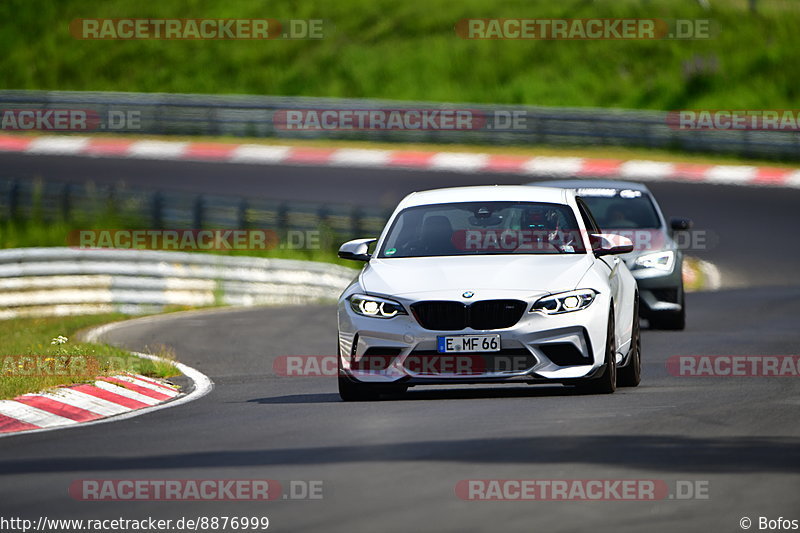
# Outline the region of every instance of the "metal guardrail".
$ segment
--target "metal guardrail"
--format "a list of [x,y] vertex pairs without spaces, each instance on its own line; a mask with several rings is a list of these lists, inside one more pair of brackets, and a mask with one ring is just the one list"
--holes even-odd
[[294,304],[336,299],[358,272],[342,266],[306,261],[225,256],[195,253],[130,250],[80,250],[68,248],[23,248],[0,251],[0,319],[28,316],[64,315],[115,312],[134,314],[157,311],[168,305],[204,306],[217,305],[245,306],[271,304]]
[[[263,96],[101,92],[38,91],[0,91],[0,109],[90,109],[105,118],[110,111],[136,111],[139,119],[135,127],[120,127],[119,133],[305,138],[348,139],[380,141],[465,143],[629,146],[680,150],[694,152],[738,154],[743,156],[795,160],[800,159],[800,135],[791,132],[735,131],[682,131],[671,128],[667,122],[667,113],[658,111],[589,108],[566,108],[519,106],[496,106],[423,102]],[[276,112],[292,109],[341,109],[345,110],[396,109],[469,109],[481,120],[492,126],[467,131],[401,130],[339,131],[334,130],[290,131],[276,127]],[[497,112],[507,113],[522,112],[524,119],[518,129],[499,128],[495,121]]]
[[0,223],[6,220],[25,220],[38,217],[48,220],[87,220],[99,216],[116,220],[128,228],[149,229],[269,229],[284,237],[289,231],[319,230],[329,235],[333,245],[350,238],[379,235],[392,210],[366,206],[277,201],[252,197],[201,194],[178,191],[159,191],[131,188],[121,185],[98,185],[90,182],[74,183],[49,180],[0,178]]

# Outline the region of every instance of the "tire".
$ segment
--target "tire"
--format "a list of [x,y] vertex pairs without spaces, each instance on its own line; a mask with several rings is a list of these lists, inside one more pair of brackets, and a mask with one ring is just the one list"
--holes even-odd
[[340,397],[344,402],[361,401],[374,401],[380,399],[380,395],[403,395],[407,390],[409,386],[401,385],[379,385],[359,383],[353,381],[345,377],[338,377],[338,388]]
[[409,386],[404,385],[379,385],[359,383],[341,375],[342,370],[341,365],[338,365],[339,374],[338,379],[338,389],[340,397],[344,402],[365,401],[371,401],[378,400],[381,394],[402,394],[406,392]]
[[378,399],[378,394],[374,387],[355,382],[342,375],[341,358],[341,352],[338,347],[337,342],[337,350],[339,362],[337,366],[339,374],[338,377],[338,391],[341,399],[346,402],[363,401],[375,400]]
[[618,369],[617,376],[617,387],[634,387],[638,386],[641,380],[641,348],[640,321],[638,313],[638,294],[635,298],[635,304],[631,343],[631,347],[630,362],[624,367]]
[[609,315],[607,333],[605,356],[605,368],[602,375],[583,384],[578,388],[583,392],[589,394],[612,394],[616,389],[617,380],[615,326],[613,311],[613,305]]
[[379,390],[372,386],[364,384],[356,383],[345,377],[338,377],[338,387],[340,398],[346,402],[378,400],[379,396]]

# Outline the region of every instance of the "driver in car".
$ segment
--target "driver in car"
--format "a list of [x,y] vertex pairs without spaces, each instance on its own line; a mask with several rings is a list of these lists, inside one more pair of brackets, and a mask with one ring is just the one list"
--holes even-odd
[[558,210],[553,208],[546,208],[538,207],[529,209],[525,215],[526,220],[525,225],[528,229],[533,230],[534,239],[540,246],[548,244],[563,252],[574,252],[575,235],[569,230],[562,230]]

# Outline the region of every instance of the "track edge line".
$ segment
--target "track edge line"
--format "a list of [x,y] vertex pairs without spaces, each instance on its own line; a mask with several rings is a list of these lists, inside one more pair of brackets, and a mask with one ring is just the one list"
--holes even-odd
[[[78,428],[129,419],[163,409],[174,407],[194,401],[210,393],[214,387],[213,381],[203,373],[185,364],[142,352],[128,351],[134,356],[155,361],[166,362],[174,365],[181,373],[192,381],[192,389],[188,394],[182,395],[155,405],[91,421],[73,424],[1,434],[0,438],[6,438],[23,435]],[[87,342],[96,342],[102,336],[129,321],[125,320],[93,327],[79,335]]]

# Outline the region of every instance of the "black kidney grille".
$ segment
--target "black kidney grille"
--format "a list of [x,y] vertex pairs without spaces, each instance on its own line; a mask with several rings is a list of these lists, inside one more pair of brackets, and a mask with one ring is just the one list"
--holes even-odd
[[468,327],[480,330],[499,329],[511,327],[517,323],[526,309],[526,303],[518,300],[485,300],[466,305],[459,302],[447,301],[428,301],[412,304],[411,308],[417,320],[423,328],[431,330],[452,331],[462,330]]
[[525,302],[517,300],[487,300],[476,302],[469,307],[469,325],[474,329],[499,329],[511,327],[518,322],[525,310],[526,306]]
[[459,302],[443,301],[427,301],[410,305],[415,316],[422,327],[433,330],[463,330],[466,326],[466,317],[465,306]]

